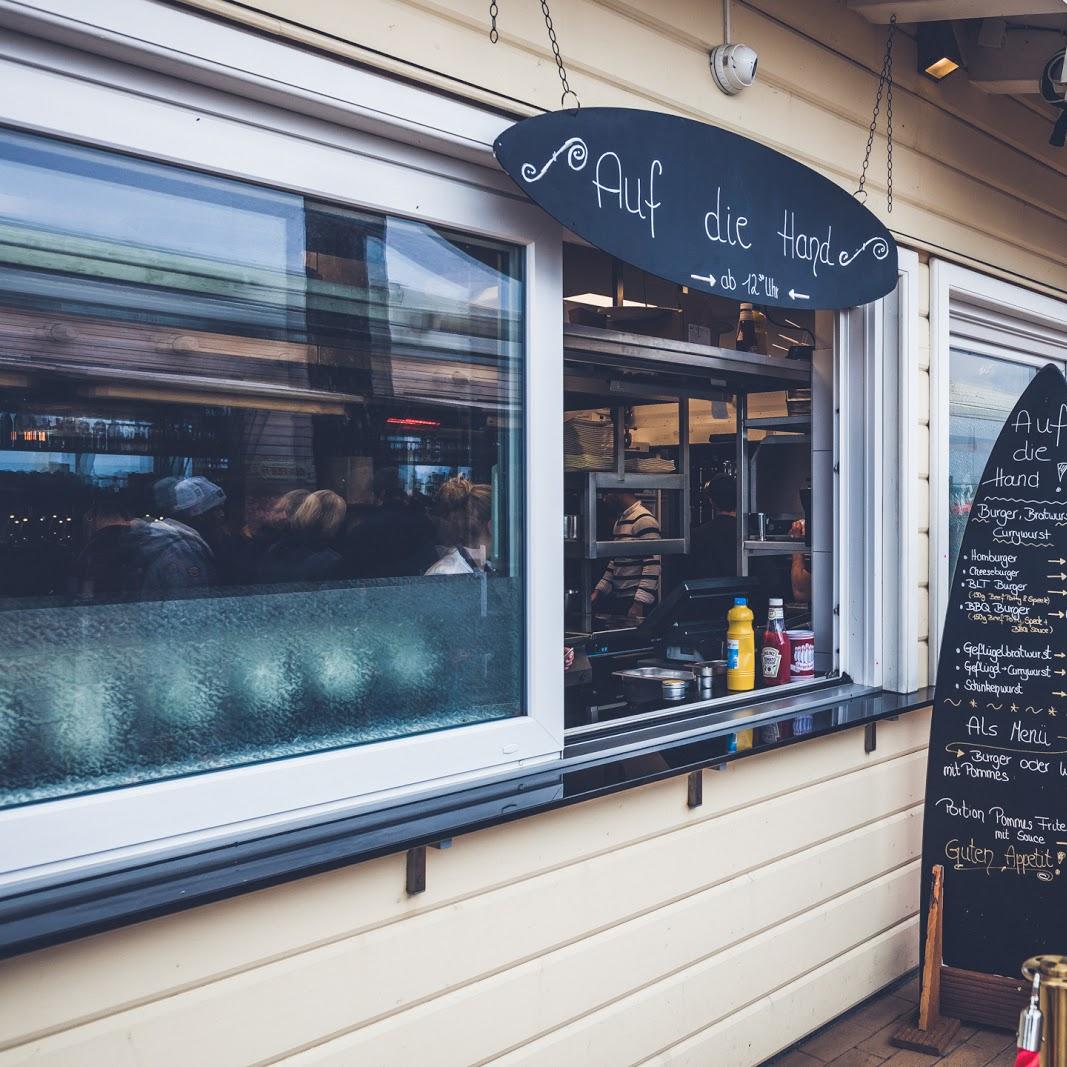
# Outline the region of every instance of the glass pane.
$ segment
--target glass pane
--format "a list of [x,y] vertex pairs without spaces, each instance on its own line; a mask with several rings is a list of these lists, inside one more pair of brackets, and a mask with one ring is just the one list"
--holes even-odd
[[523,714],[522,253],[516,247],[36,137],[0,132],[0,784],[1,806]]
[[1005,419],[1036,372],[1033,367],[953,348],[950,357],[949,490],[949,575],[953,573],[972,501],[987,460]]
[[635,404],[623,410],[623,423],[626,435],[625,468],[627,472],[645,474],[673,474],[679,472],[680,403],[675,402]]

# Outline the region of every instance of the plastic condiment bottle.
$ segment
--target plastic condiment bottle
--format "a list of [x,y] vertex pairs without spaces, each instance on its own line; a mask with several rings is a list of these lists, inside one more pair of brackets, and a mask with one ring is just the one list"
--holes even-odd
[[740,306],[738,323],[735,339],[735,350],[740,351],[767,354],[767,336],[766,316],[749,302],[742,302]]
[[753,625],[754,614],[747,605],[747,597],[734,597],[734,606],[727,612],[727,689],[731,691],[741,691],[752,690],[755,684],[755,639]]
[[769,602],[767,627],[762,639],[760,662],[761,684],[766,687],[784,684],[790,681],[790,640],[785,630],[783,599],[773,597]]

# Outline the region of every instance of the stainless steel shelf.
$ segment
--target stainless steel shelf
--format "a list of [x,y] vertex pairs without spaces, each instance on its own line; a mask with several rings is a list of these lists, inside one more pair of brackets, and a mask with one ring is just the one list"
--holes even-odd
[[687,550],[687,540],[683,538],[649,539],[596,541],[591,552],[587,551],[584,541],[568,539],[564,541],[565,555],[572,558],[602,559],[684,554]]
[[748,429],[759,429],[802,432],[810,431],[812,420],[810,415],[781,416],[760,418],[749,418],[747,422]]
[[769,540],[765,541],[751,540],[745,540],[742,546],[744,552],[750,555],[778,555],[811,554],[811,548],[802,541],[792,540]]
[[742,390],[775,391],[797,384],[809,384],[811,379],[811,365],[764,355],[616,331],[566,324],[563,331],[565,355],[568,359],[635,370],[643,369],[660,374],[691,376],[699,374],[706,383]]

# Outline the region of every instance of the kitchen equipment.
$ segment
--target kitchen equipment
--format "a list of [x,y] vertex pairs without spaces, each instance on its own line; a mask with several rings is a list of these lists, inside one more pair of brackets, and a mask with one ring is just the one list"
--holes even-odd
[[576,514],[566,514],[564,517],[564,538],[567,540],[577,540],[579,536],[579,516]]
[[685,697],[688,684],[684,679],[664,679],[661,683],[661,687],[662,695],[665,700],[676,701],[684,699]]
[[[622,682],[624,698],[633,704],[658,700],[662,698],[674,700],[685,695],[686,687],[696,682],[694,674],[690,671],[659,667],[637,667],[612,672]],[[665,682],[680,683],[682,687],[680,696],[668,696],[664,686]]]
[[711,699],[714,695],[714,670],[710,664],[703,664],[696,667],[695,671],[697,679],[698,690],[698,694],[701,699]]
[[814,631],[806,630],[790,630],[786,631],[790,644],[790,681],[814,677],[815,667]]

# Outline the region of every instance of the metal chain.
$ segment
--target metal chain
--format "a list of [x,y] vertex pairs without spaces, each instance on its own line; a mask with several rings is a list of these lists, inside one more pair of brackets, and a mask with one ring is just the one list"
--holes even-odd
[[874,108],[858,187],[854,194],[865,201],[868,195],[865,189],[865,184],[884,92],[887,106],[887,168],[888,212],[892,212],[893,202],[893,47],[897,17],[894,13],[890,21],[883,66],[879,78]]
[[[566,70],[562,58],[552,18],[547,0],[540,0],[549,39],[563,91],[561,98],[561,107],[565,108],[568,96],[573,96],[575,104],[575,111],[580,110],[581,106],[577,93],[570,87]],[[497,0],[490,0],[489,8],[490,20],[489,40],[495,45],[499,39],[497,24],[499,10]]]
[[541,6],[544,16],[549,38],[563,90],[561,97],[561,108],[566,107],[567,96],[574,96],[575,110],[580,110],[581,105],[577,93],[570,88],[566,70],[563,62],[547,0],[541,0]]

